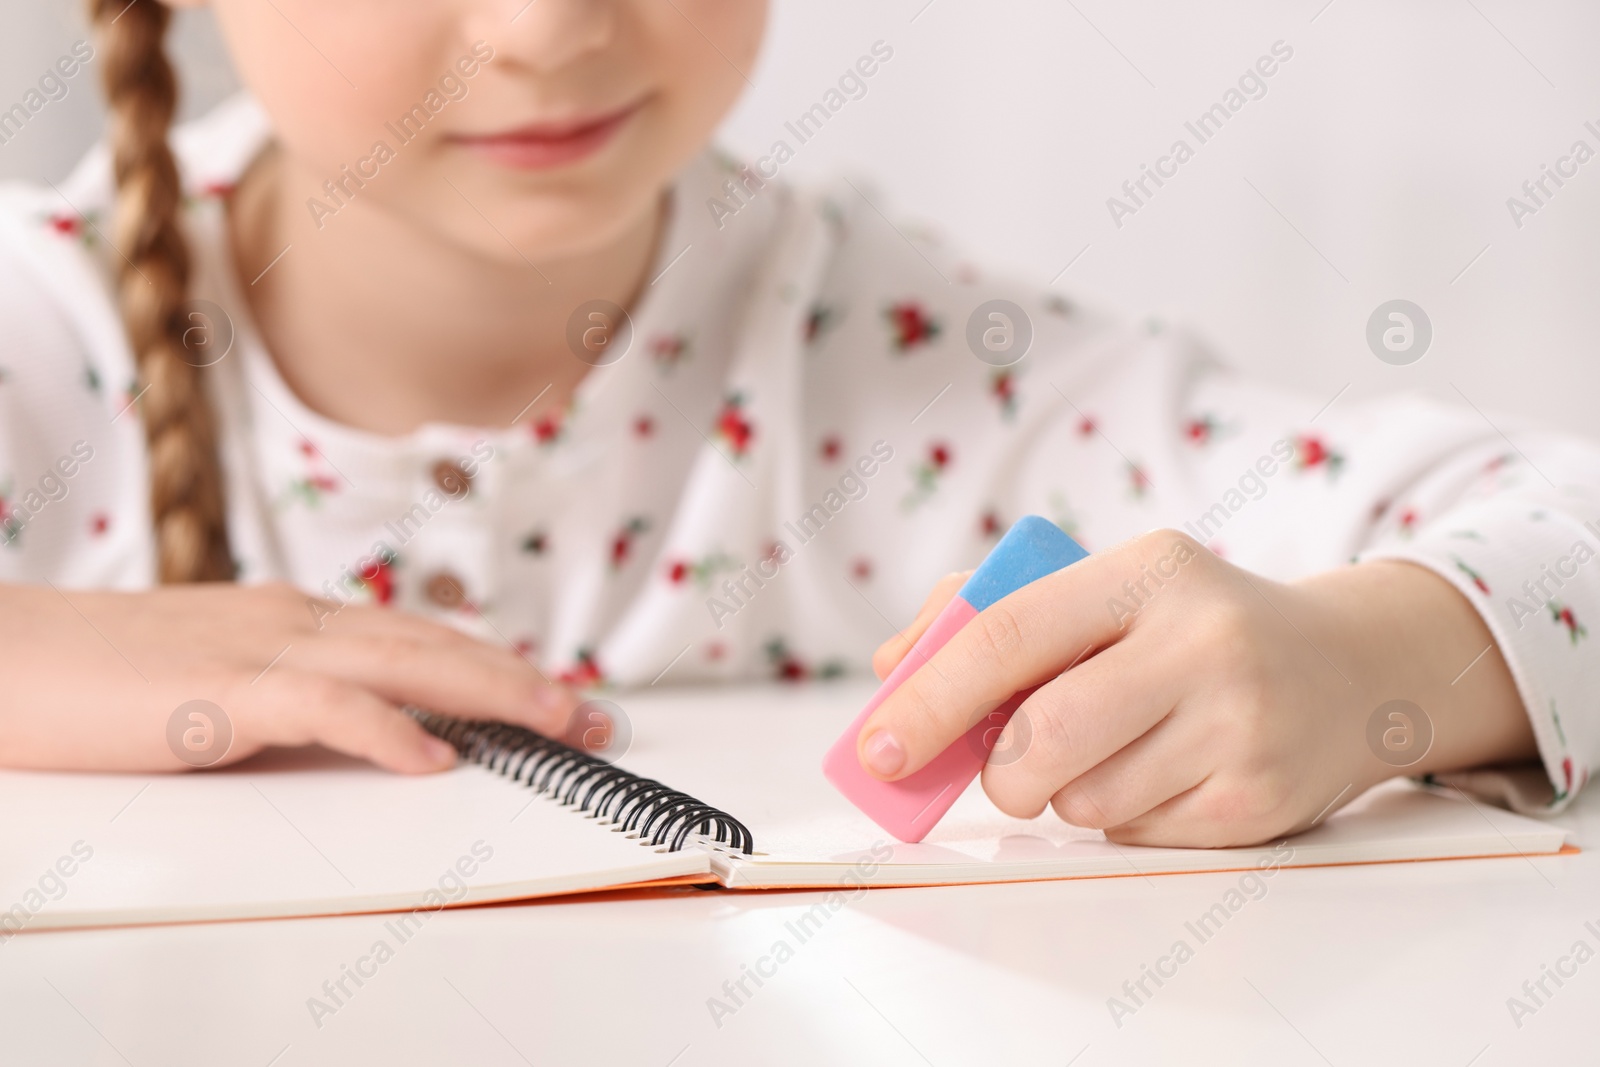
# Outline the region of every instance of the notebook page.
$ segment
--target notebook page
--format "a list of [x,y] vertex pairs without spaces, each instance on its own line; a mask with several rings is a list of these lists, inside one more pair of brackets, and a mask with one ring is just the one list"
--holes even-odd
[[867,880],[873,885],[925,885],[1286,866],[1551,853],[1561,850],[1567,833],[1558,826],[1396,781],[1373,790],[1307,833],[1260,849],[1160,849],[1113,845],[1098,832],[1066,826],[1050,810],[1033,820],[1012,819],[996,810],[975,781],[925,841],[911,846],[897,842],[832,789],[819,772],[821,755],[871,694],[871,683],[852,682],[782,688],[661,691],[615,697],[632,719],[636,745],[623,764],[699,796],[742,820],[754,833],[758,856],[739,860],[716,852],[717,870],[725,884],[740,887],[839,885],[852,867],[867,858],[878,864]]
[[74,926],[314,915],[423,908],[422,919],[441,906],[592,890],[708,872],[704,852],[662,853],[481,767],[465,765],[439,775],[399,776],[329,752],[279,750],[226,770],[151,776],[0,772],[0,927],[0,942],[12,931]]

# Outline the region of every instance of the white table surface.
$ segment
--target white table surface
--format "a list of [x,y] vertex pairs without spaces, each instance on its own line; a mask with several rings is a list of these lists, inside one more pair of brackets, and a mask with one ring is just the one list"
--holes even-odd
[[[1236,873],[927,889],[873,889],[850,902],[785,962],[733,1014],[714,1021],[707,1002],[762,957],[823,894],[680,890],[438,913],[318,1026],[307,1001],[385,934],[383,916],[22,934],[0,945],[0,1063],[284,1067],[314,1064],[619,1064],[659,1067],[711,1064],[1221,1064],[1568,1064],[1600,1062],[1600,957],[1588,961],[1533,1014],[1514,1022],[1506,1001],[1581,940],[1599,952],[1600,881],[1600,791],[1558,821],[1574,830],[1583,855],[1282,871],[1205,944],[1184,927],[1239,883]],[[1114,1022],[1107,1002],[1182,937],[1195,952],[1135,1013]]]

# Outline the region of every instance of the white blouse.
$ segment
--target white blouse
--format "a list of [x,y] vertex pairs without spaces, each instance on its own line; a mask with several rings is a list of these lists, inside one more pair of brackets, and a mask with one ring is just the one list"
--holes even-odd
[[[1241,566],[1283,581],[1365,558],[1398,557],[1429,567],[1463,592],[1482,614],[1510,665],[1534,727],[1545,772],[1457,777],[1524,810],[1559,811],[1600,760],[1600,562],[1600,448],[1514,423],[1416,397],[1329,401],[1232,377],[1190,341],[1153,323],[1137,330],[1069,300],[986,275],[918,231],[893,227],[852,189],[814,196],[772,182],[733,201],[724,187],[737,165],[708,154],[676,180],[672,214],[624,350],[621,334],[561,416],[486,428],[432,423],[398,438],[358,431],[312,412],[285,386],[253,325],[227,249],[224,198],[270,135],[259,107],[240,97],[174,134],[189,197],[184,220],[195,258],[195,298],[210,302],[216,363],[206,371],[220,420],[232,542],[243,582],[283,580],[336,602],[377,602],[421,613],[515,647],[547,673],[584,686],[809,677],[864,669],[872,648],[910,618],[939,575],[975,565],[1012,520],[1040,512],[1093,550],[1155,527],[1182,528]],[[0,581],[118,589],[149,588],[156,575],[137,379],[110,288],[119,254],[105,244],[112,185],[102,146],[62,186],[0,185]]]

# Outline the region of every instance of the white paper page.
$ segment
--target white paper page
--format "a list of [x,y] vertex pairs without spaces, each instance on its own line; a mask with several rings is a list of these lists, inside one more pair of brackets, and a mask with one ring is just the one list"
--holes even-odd
[[0,933],[68,926],[313,915],[418,908],[565,893],[708,872],[707,856],[698,850],[662,853],[480,767],[467,765],[439,775],[397,776],[321,750],[270,752],[240,767],[183,774],[142,776],[0,772]]
[[869,682],[779,688],[669,691],[615,696],[632,721],[636,744],[622,764],[684,790],[730,813],[752,830],[759,856],[731,863],[718,854],[718,873],[736,886],[837,885],[862,858],[893,856],[866,879],[873,885],[961,883],[1246,868],[1265,863],[1288,866],[1480,856],[1553,853],[1561,849],[1567,833],[1557,825],[1397,782],[1379,787],[1284,846],[1223,850],[1142,848],[1109,844],[1102,834],[1065,825],[1049,810],[1034,820],[1013,819],[997,811],[975,781],[924,841],[913,846],[897,842],[839,795],[820,773],[822,754],[873,692]]

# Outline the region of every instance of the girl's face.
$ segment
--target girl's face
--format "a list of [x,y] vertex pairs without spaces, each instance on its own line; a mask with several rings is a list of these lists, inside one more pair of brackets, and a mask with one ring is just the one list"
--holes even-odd
[[[285,202],[313,229],[337,227],[344,204],[376,207],[501,262],[548,260],[591,251],[641,221],[677,168],[703,147],[745,83],[765,29],[766,0],[330,0],[211,0],[236,70],[271,118],[277,140],[287,154]],[[168,0],[181,7],[206,0]]]

